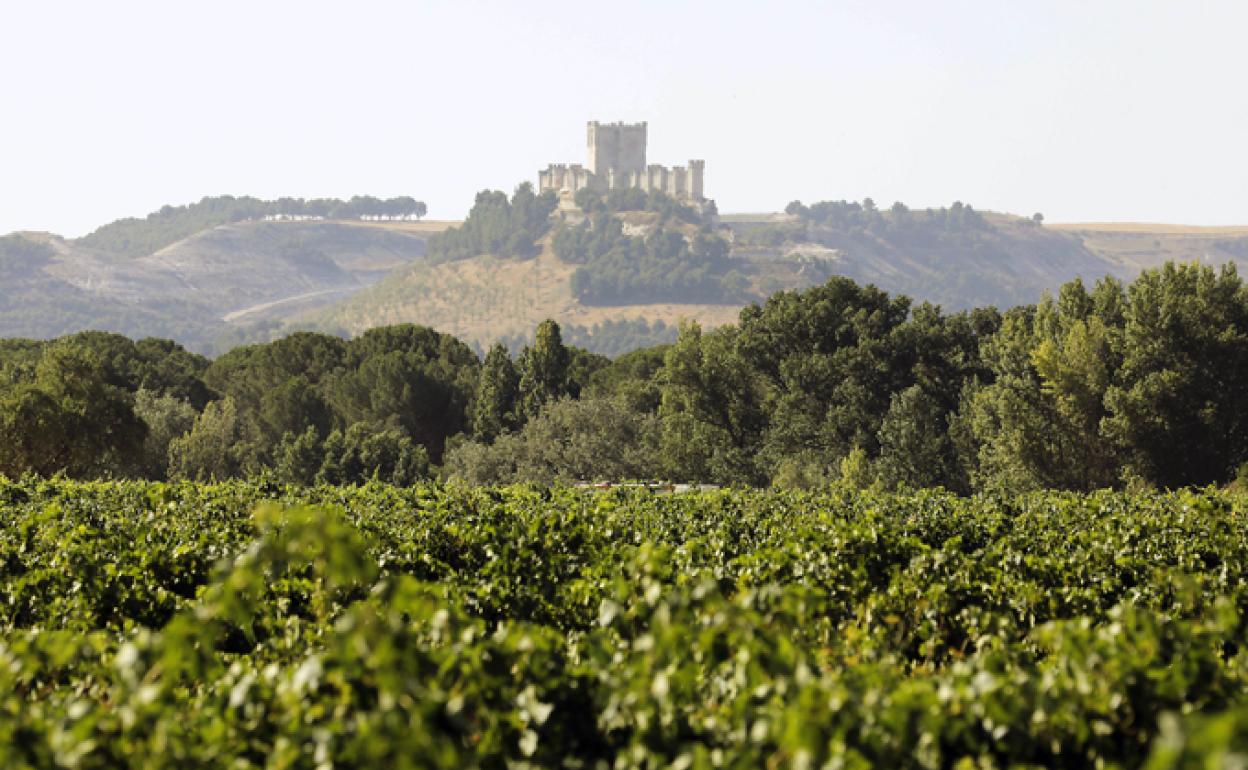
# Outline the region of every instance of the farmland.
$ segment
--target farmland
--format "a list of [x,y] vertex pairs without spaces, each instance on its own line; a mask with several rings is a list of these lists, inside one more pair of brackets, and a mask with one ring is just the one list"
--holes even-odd
[[6,767],[1007,767],[1214,767],[1242,755],[1248,666],[1248,522],[1243,499],[1222,491],[1043,493],[1014,497],[860,492],[835,486],[819,493],[726,490],[667,496],[624,490],[600,493],[538,487],[476,488],[449,485],[287,488],[261,479],[217,484],[28,480],[0,483],[0,764]]

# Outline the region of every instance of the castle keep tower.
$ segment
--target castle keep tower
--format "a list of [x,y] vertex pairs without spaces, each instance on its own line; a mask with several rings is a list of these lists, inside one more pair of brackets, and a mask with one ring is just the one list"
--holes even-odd
[[622,180],[627,174],[640,173],[646,168],[646,123],[626,124],[621,122],[606,124],[593,121],[588,123],[588,169],[597,176],[606,180],[612,173]]
[[579,190],[588,188],[600,192],[618,189],[658,190],[680,200],[698,203],[704,202],[703,189],[704,160],[691,160],[687,166],[668,167],[646,163],[647,124],[606,123],[591,121],[587,125],[588,164],[584,166],[577,164],[552,164],[539,173],[539,191],[552,191],[568,199],[572,198]]

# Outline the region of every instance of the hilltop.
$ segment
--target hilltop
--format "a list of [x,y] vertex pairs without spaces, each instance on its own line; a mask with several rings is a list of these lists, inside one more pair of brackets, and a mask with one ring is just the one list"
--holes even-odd
[[[394,209],[396,220],[384,222],[355,219],[318,219],[298,212],[300,206],[315,204],[331,211],[335,202],[266,201],[228,198],[205,200],[188,207],[166,207],[144,219],[119,220],[81,239],[68,239],[49,233],[20,232],[0,239],[0,336],[46,338],[84,329],[103,329],[132,335],[170,337],[199,350],[213,350],[237,338],[239,324],[282,321],[300,311],[326,304],[369,286],[397,268],[423,256],[428,235],[446,228],[444,223],[413,222],[397,219],[414,209]],[[360,216],[360,201],[388,204],[376,199],[354,199],[355,210],[342,210],[354,202],[336,202],[338,214]]]

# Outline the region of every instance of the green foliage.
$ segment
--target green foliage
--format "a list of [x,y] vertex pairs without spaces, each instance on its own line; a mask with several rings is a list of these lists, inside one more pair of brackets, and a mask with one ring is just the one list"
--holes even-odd
[[533,346],[525,346],[519,357],[518,409],[525,421],[536,417],[546,403],[569,393],[571,353],[562,341],[560,327],[553,319],[547,319],[538,325]]
[[886,213],[877,208],[872,200],[868,198],[861,203],[850,201],[823,201],[807,206],[796,200],[787,205],[785,213],[796,216],[803,221],[844,230],[884,231],[889,228],[904,228],[908,226],[926,226],[949,230],[963,230],[986,229],[990,226],[983,216],[969,205],[957,201],[949,207],[936,210],[929,209],[922,217],[917,216],[902,204],[896,204]]
[[476,386],[478,362],[472,350],[454,338],[420,326],[402,325],[372,329],[350,341],[315,333],[298,333],[271,343],[239,348],[214,361],[204,378],[217,392],[235,399],[241,434],[262,461],[272,461],[277,445],[287,433],[297,436],[312,428],[322,438],[332,429],[346,431],[355,424],[385,425],[399,430],[424,448],[429,457],[440,458],[445,439],[468,428],[466,410]]
[[142,459],[138,474],[150,479],[163,480],[168,476],[169,448],[173,441],[186,434],[194,428],[198,414],[190,403],[169,395],[159,395],[152,391],[143,389],[134,394],[134,413],[148,429],[142,448]]
[[719,331],[704,335],[698,324],[683,324],[677,342],[667,350],[660,375],[663,460],[672,478],[692,481],[709,480],[727,483],[758,483],[764,478],[756,464],[756,453],[766,418],[760,403],[761,384],[758,377],[742,359],[730,331]]
[[636,411],[650,413],[657,412],[661,399],[658,376],[664,365],[665,358],[670,345],[660,345],[623,354],[592,374],[586,391],[589,395],[619,398]]
[[1233,767],[1245,745],[1248,531],[1241,501],[1217,493],[1045,495],[962,499],[942,494],[719,492],[663,497],[646,493],[380,485],[278,489],[267,483],[196,484],[0,482],[0,595],[0,763],[7,767],[775,767],[1193,767]]
[[530,183],[524,183],[517,188],[509,202],[504,192],[487,190],[479,193],[463,225],[432,236],[428,243],[428,256],[435,261],[450,261],[470,258],[487,254],[500,257],[529,258],[536,256],[539,251],[537,241],[544,236],[550,226],[550,216],[557,202],[553,193],[535,194]]
[[582,303],[600,305],[625,304],[633,302],[738,302],[748,298],[748,282],[738,270],[738,263],[730,258],[728,243],[705,228],[688,239],[679,229],[668,229],[660,224],[644,237],[625,235],[621,221],[609,214],[601,213],[579,225],[559,227],[552,239],[552,248],[562,261],[580,265],[572,277],[572,289]]
[[[867,484],[1007,493],[1040,489],[1165,488],[1235,481],[1248,458],[1248,292],[1232,269],[1172,265],[1145,273],[1130,286],[1105,278],[1089,290],[1077,279],[1032,307],[950,313],[838,277],[804,291],[782,292],[741,312],[738,323],[707,332],[686,324],[673,344],[624,356],[615,362],[568,343],[555,321],[542,322],[513,365],[504,346],[490,351],[483,366],[474,351],[455,338],[415,324],[373,329],[352,340],[307,332],[236,349],[210,363],[170,342],[87,331],[49,343],[9,339],[0,344],[0,472],[222,479],[270,469],[291,482],[423,479],[451,443],[462,446],[455,474],[471,479],[574,479],[586,476],[585,459],[560,451],[534,452],[531,438],[516,438],[492,455],[481,447],[539,417],[547,405],[566,398],[611,401],[626,419],[595,403],[571,422],[613,424],[638,445],[615,452],[601,466],[670,480],[807,489],[828,487],[845,457],[860,449]],[[472,452],[489,470],[465,472],[465,460]],[[582,429],[548,426],[552,442]],[[316,452],[334,450],[327,469]],[[658,417],[637,431],[634,418]]]
[[1122,448],[1131,469],[1163,486],[1227,481],[1248,457],[1248,447],[1243,440],[1248,430],[1248,291],[1230,263],[1220,271],[1193,264],[1179,266],[1171,263],[1158,270],[1146,271],[1127,289],[1121,347],[1121,369],[1103,398],[1111,415],[1106,421],[1106,434]]
[[517,420],[516,410],[520,378],[505,345],[497,344],[490,349],[483,363],[472,408],[472,427],[474,436],[488,442],[504,431],[515,427]]
[[245,475],[259,469],[253,447],[246,442],[243,428],[234,399],[228,396],[224,399],[209,403],[198,416],[189,432],[172,440],[168,446],[168,474],[175,478],[203,481],[218,481]]
[[33,370],[19,375],[7,388],[0,382],[0,474],[16,476],[26,473],[50,475],[59,471],[78,477],[126,475],[137,467],[148,428],[134,412],[132,396],[107,382],[106,369],[96,353],[65,341],[44,347]]
[[[966,383],[984,374],[979,359],[979,342],[996,328],[995,313],[945,315],[927,304],[910,310],[908,301],[839,277],[810,290],[775,294],[765,303],[743,309],[739,324],[705,335],[689,326],[668,353],[660,379],[663,389],[664,446],[675,477],[760,484],[782,472],[794,481],[824,475],[856,446],[873,459],[881,454],[880,438],[895,395],[917,385],[924,395],[922,409],[894,413],[886,434],[889,441],[937,426],[932,452],[953,453],[953,444],[943,435]],[[957,464],[946,453],[938,467],[924,471],[928,478],[955,489],[966,488]],[[888,469],[894,482],[906,480],[896,462]]]
[[518,432],[501,435],[488,445],[480,441],[460,443],[447,454],[443,470],[445,476],[474,484],[497,484],[522,482],[543,483],[589,481],[609,482],[633,479],[652,479],[663,475],[658,463],[659,426],[655,415],[636,412],[627,403],[607,398],[586,397],[578,399],[567,398],[546,404],[540,414],[526,423]]
[[[429,477],[429,457],[424,447],[415,443],[401,430],[380,428],[357,422],[344,432],[332,431],[321,446],[321,464],[314,478],[316,482],[336,484],[359,483],[373,479],[397,485],[410,485]],[[295,478],[291,480],[307,483],[308,479]]]
[[693,206],[687,205],[659,190],[644,191],[638,188],[617,188],[609,190],[605,195],[588,188],[583,188],[575,194],[574,202],[586,215],[609,214],[630,211],[642,211],[658,214],[663,221],[670,219],[698,225],[705,223],[702,215]]
[[874,470],[877,477],[887,487],[903,486],[916,489],[941,486],[966,492],[969,483],[960,477],[948,429],[949,413],[917,384],[894,394],[877,436],[880,449]]

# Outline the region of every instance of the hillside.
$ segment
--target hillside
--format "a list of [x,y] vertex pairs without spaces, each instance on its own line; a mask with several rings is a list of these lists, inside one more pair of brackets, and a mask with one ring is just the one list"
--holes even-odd
[[499,338],[524,338],[545,318],[554,317],[564,326],[587,327],[629,320],[663,321],[672,334],[681,319],[696,319],[711,327],[735,320],[740,304],[659,303],[615,306],[593,306],[580,303],[572,293],[572,278],[577,266],[561,261],[553,254],[547,237],[537,258],[523,260],[507,259],[486,255],[459,261],[435,264],[420,261],[404,267],[380,283],[326,309],[300,318],[319,327],[340,328],[354,335],[374,326],[408,322],[428,325],[484,348]]
[[389,227],[350,221],[261,221],[232,223],[205,229],[144,256],[129,259],[51,234],[23,233],[0,238],[0,264],[20,266],[0,272],[0,336],[45,338],[83,329],[104,329],[128,334],[171,337],[200,350],[212,349],[213,340],[236,324],[283,318],[298,311],[326,304],[377,282],[389,272],[423,256],[428,233],[439,225],[394,223]]
[[[743,305],[782,290],[818,284],[835,274],[952,308],[1027,303],[1075,276],[1127,278],[1167,260],[1248,265],[1248,227],[1217,228],[1129,223],[1039,225],[1027,218],[975,211],[961,204],[937,210],[876,209],[867,202],[794,203],[786,213],[704,216],[668,200],[622,195],[593,204],[588,218],[523,189],[510,201],[501,193],[482,193],[466,225],[447,237],[437,235],[460,223],[406,221],[397,203],[364,197],[342,202],[218,198],[113,223],[77,241],[45,233],[17,233],[0,240],[0,336],[46,338],[88,328],[171,338],[210,354],[299,327],[354,334],[383,323],[416,322],[448,332],[483,348],[500,338],[515,346],[547,316],[561,321],[571,342],[608,353],[672,340],[682,318],[713,327],[734,320]],[[298,219],[328,206],[373,213],[370,219]],[[233,221],[244,214],[286,218]]]
[[[653,342],[672,339],[680,319],[696,319],[709,328],[734,320],[742,305],[778,291],[818,284],[834,273],[953,310],[986,305],[1005,307],[1036,301],[1042,294],[1077,276],[1092,281],[1108,274],[1128,281],[1141,270],[1169,260],[1248,264],[1248,228],[1187,228],[1165,225],[1135,225],[1125,229],[1092,225],[1046,226],[1021,217],[976,211],[959,203],[942,210],[874,210],[856,203],[819,203],[784,214],[726,215],[715,220],[715,233],[730,244],[719,297],[682,302],[602,301],[587,299],[577,278],[592,247],[577,241],[566,260],[556,256],[559,227],[536,242],[541,252],[533,260],[484,255],[432,264],[424,260],[411,263],[372,287],[326,309],[300,316],[304,323],[356,333],[379,324],[414,322],[439,328],[482,347],[498,339],[521,340],[546,316],[577,330],[579,340],[593,349],[613,349],[606,334],[594,341],[594,329],[625,321],[663,321],[663,331]],[[662,218],[644,210],[613,213],[623,231],[644,239],[653,234]],[[692,241],[698,225],[667,220],[667,227]]]
[[1053,229],[1079,239],[1087,249],[1118,264],[1131,273],[1169,261],[1217,264],[1233,260],[1242,266],[1248,262],[1248,226],[1226,226],[1216,227],[1145,223],[1071,223],[1047,225],[1045,229]]

